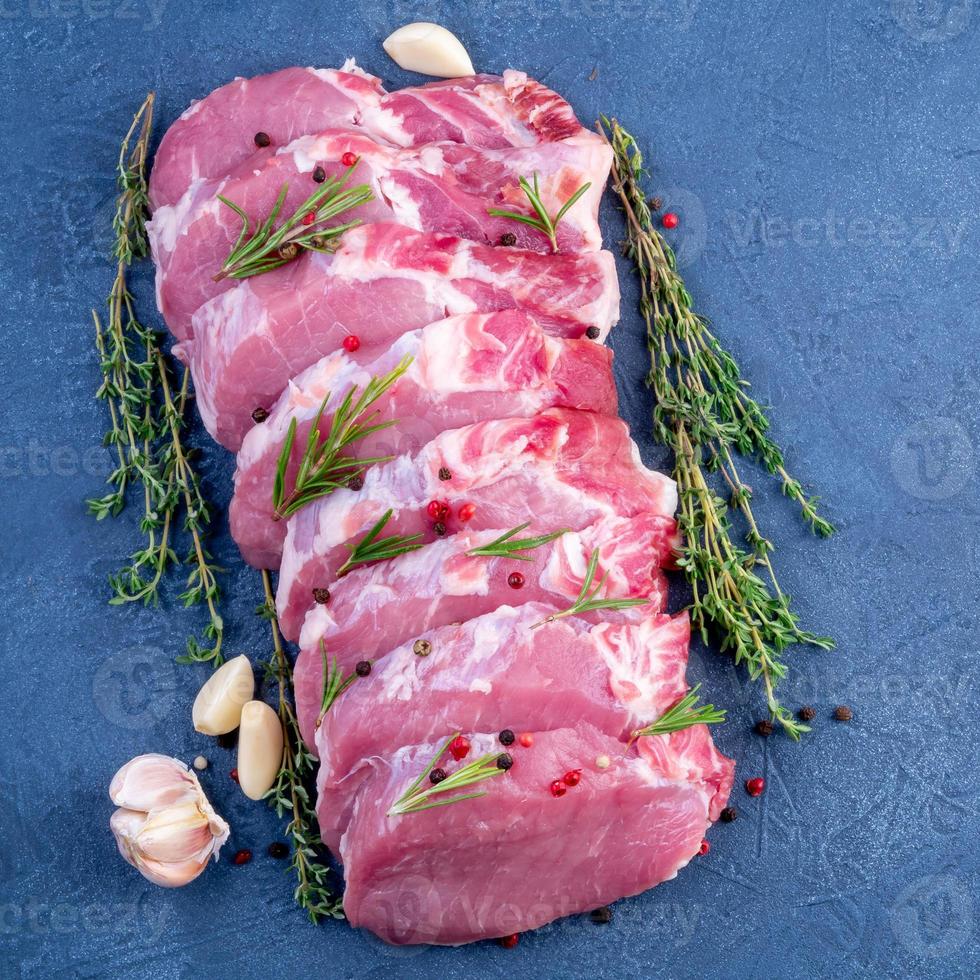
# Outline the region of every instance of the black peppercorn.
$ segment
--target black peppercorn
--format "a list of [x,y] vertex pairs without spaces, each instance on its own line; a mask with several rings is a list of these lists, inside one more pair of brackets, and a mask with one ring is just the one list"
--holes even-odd
[[429,777],[431,783],[435,785],[441,782],[447,778],[447,774],[445,770],[441,768],[435,768],[430,772]]
[[436,536],[440,537],[445,536],[447,529],[445,524],[441,522],[438,522],[433,525],[433,531]]
[[314,588],[312,591],[312,596],[316,604],[326,604],[330,598],[330,591],[326,588]]
[[764,719],[757,722],[754,727],[754,731],[759,735],[764,737],[768,737],[773,734],[774,728],[772,722],[766,719]]
[[452,479],[452,474],[450,470],[446,467],[441,467],[438,472],[438,476],[441,481],[448,481]]
[[271,139],[269,135],[262,131],[260,131],[255,134],[254,139],[256,146],[261,147],[268,147],[271,143]]
[[662,208],[663,204],[662,198],[658,197],[653,197],[648,200],[648,204],[652,211],[656,212]]
[[277,841],[270,844],[267,851],[270,857],[277,859],[285,858],[289,853],[289,849],[286,844]]
[[360,677],[368,676],[371,672],[372,668],[371,662],[365,660],[357,663],[355,667],[355,673]]
[[514,743],[515,739],[515,733],[509,729],[505,729],[500,732],[498,737],[501,744],[508,746]]
[[258,407],[251,412],[251,417],[255,423],[262,423],[269,417],[269,413],[264,407]]
[[496,765],[498,769],[505,771],[509,770],[513,764],[513,758],[507,753],[501,753],[496,760]]
[[431,652],[432,647],[430,642],[424,639],[418,639],[413,646],[413,651],[415,655],[422,657],[428,656]]
[[798,716],[802,721],[807,722],[812,721],[816,716],[816,712],[814,708],[810,706],[805,706],[798,710]]
[[499,245],[507,247],[515,246],[517,241],[516,236],[512,233],[504,233],[499,240]]
[[591,921],[597,924],[608,924],[612,918],[612,910],[608,907],[604,906],[593,910],[590,914]]
[[599,337],[601,332],[598,326],[592,325],[587,328],[585,334],[588,339],[594,340]]
[[287,260],[291,260],[297,256],[300,248],[293,242],[289,242],[282,245],[276,250],[280,258]]
[[853,718],[853,712],[847,705],[841,705],[835,708],[833,716],[836,721],[843,722],[850,722]]
[[736,808],[732,806],[730,806],[723,809],[720,814],[720,818],[722,822],[729,823],[733,822],[737,819],[738,812]]
[[317,165],[312,172],[312,179],[318,183],[323,183],[326,178],[326,172],[322,166]]
[[364,485],[364,479],[362,475],[358,474],[350,479],[347,484],[348,488],[353,491],[360,491]]

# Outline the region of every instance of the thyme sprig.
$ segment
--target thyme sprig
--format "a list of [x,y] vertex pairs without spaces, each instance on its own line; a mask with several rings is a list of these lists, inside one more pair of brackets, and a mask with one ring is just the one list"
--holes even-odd
[[258,611],[270,624],[273,643],[273,656],[267,667],[278,683],[278,714],[284,730],[284,743],[282,763],[275,783],[265,797],[279,817],[290,814],[286,832],[292,844],[292,859],[290,865],[296,879],[294,898],[315,925],[323,918],[343,918],[342,900],[329,881],[331,870],[324,856],[325,849],[319,834],[316,813],[307,787],[315,775],[316,761],[304,745],[292,701],[293,683],[292,667],[287,657],[279,630],[269,572],[263,570],[262,577],[265,601]]
[[[219,611],[218,572],[203,541],[211,518],[190,451],[182,439],[190,396],[188,372],[176,376],[162,350],[160,336],[139,321],[128,285],[129,266],[149,253],[145,225],[148,214],[146,170],[155,96],[151,92],[138,110],[121,145],[117,165],[118,192],[113,220],[115,270],[105,322],[92,311],[102,377],[96,396],[107,404],[110,426],[103,443],[113,448],[116,465],[107,479],[111,492],[87,502],[88,510],[99,520],[122,513],[131,491],[139,491],[143,502],[139,528],[145,540],[123,569],[109,578],[113,605],[141,602],[156,605],[167,570],[182,564],[189,568],[185,591],[178,597],[185,606],[205,603],[209,618],[203,632],[205,644],[190,636],[186,655],[180,659],[220,664],[224,626]],[[180,559],[174,538],[181,529],[191,538],[185,558]]]
[[514,539],[515,535],[527,529],[531,522],[526,522],[510,530],[487,544],[470,550],[465,553],[469,556],[478,557],[498,557],[511,558],[523,561],[533,561],[533,557],[519,552],[533,550],[555,540],[568,532],[568,529],[562,529],[543,536],[520,539]]
[[395,535],[379,539],[378,536],[392,517],[393,510],[389,509],[356,545],[346,545],[351,554],[339,569],[337,575],[341,577],[358,566],[389,559],[421,548],[423,535],[417,534],[407,536]]
[[470,792],[442,799],[443,794],[456,792],[502,774],[507,770],[498,767],[497,761],[501,753],[493,752],[483,755],[449,774],[441,781],[423,788],[424,783],[451,743],[461,733],[456,733],[442,744],[423,771],[408,787],[387,812],[388,817],[403,815],[449,805],[487,795],[486,791]]
[[700,684],[698,684],[676,703],[666,711],[654,722],[631,733],[631,741],[643,736],[660,735],[680,731],[698,724],[714,724],[724,722],[726,717],[725,710],[715,708],[712,704],[696,706]]
[[320,643],[323,673],[323,679],[321,699],[321,708],[316,723],[316,728],[320,726],[324,717],[336,701],[358,677],[357,673],[353,671],[345,678],[338,666],[336,657],[329,663],[324,641],[321,639]]
[[336,247],[336,239],[346,231],[360,224],[360,220],[356,219],[337,225],[326,225],[329,221],[373,199],[373,195],[367,183],[348,188],[346,184],[356,166],[356,162],[341,177],[329,177],[277,229],[276,224],[288,193],[288,184],[283,184],[276,201],[268,216],[249,233],[251,224],[247,214],[241,207],[222,195],[217,198],[238,215],[242,225],[237,241],[213,280],[220,281],[227,278],[242,279],[261,274],[282,266],[293,260],[303,251],[330,251]]
[[320,424],[331,393],[325,396],[313,421],[292,489],[287,494],[285,484],[297,429],[296,417],[291,419],[277,465],[273,488],[274,520],[283,520],[312,502],[345,485],[371,465],[389,461],[391,456],[357,459],[344,453],[351,445],[371,434],[396,424],[394,420],[373,422],[377,412],[365,419],[365,412],[403,376],[413,361],[412,356],[406,356],[388,374],[371,378],[362,391],[356,386],[351,387],[333,415],[325,435],[320,435]]
[[[806,730],[779,701],[774,690],[788,669],[782,654],[793,644],[810,644],[828,650],[834,641],[801,629],[787,597],[780,588],[769,557],[774,545],[761,534],[751,507],[751,489],[740,479],[734,454],[758,458],[780,482],[783,493],[796,502],[806,523],[821,537],[833,533],[834,527],[817,512],[817,503],[786,470],[782,451],[768,433],[769,421],[762,407],[746,393],[748,387],[733,357],[719,343],[704,320],[693,311],[693,302],[678,273],[674,254],[655,227],[640,181],[644,172],[642,155],[633,137],[616,122],[604,117],[597,129],[610,140],[614,153],[613,184],[626,218],[625,254],[632,259],[640,278],[640,308],[646,327],[652,367],[647,379],[657,398],[652,420],[655,437],[673,450],[680,503],[679,524],[685,540],[678,562],[693,589],[692,622],[707,642],[710,627],[719,633],[721,648],[732,652],[736,663],[745,664],[751,678],[762,681],[771,717],[795,740]],[[746,523],[746,547],[736,543],[729,513],[738,511]],[[708,479],[717,473],[729,496],[724,500]]]
[[598,567],[599,549],[597,548],[592,551],[580,592],[575,601],[565,610],[557,612],[534,624],[533,629],[562,618],[605,609],[620,609],[647,604],[648,600],[643,598],[625,599],[598,598],[608,578],[608,570],[604,573],[598,584],[593,585]]
[[507,210],[494,208],[488,210],[488,215],[511,219],[535,228],[547,236],[553,253],[558,253],[557,234],[557,226],[568,211],[586,192],[591,186],[591,182],[587,182],[578,188],[565,202],[553,217],[549,215],[540,194],[538,172],[533,173],[533,184],[524,177],[519,177],[519,183],[536,216],[522,214]]

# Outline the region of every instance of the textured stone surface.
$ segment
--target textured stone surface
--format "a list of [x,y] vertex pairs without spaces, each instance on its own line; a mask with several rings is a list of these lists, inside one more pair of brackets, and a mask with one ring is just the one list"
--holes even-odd
[[[6,0],[1,11],[4,236],[0,248],[4,333],[0,442],[4,669],[0,678],[0,971],[5,977],[120,976],[147,978],[326,975],[332,977],[614,976],[618,977],[977,976],[980,909],[977,614],[978,542],[978,218],[980,5],[970,0],[786,3],[751,0],[498,0],[494,3],[179,3],[175,0]],[[391,28],[424,15],[457,29],[481,69],[524,68],[568,96],[585,120],[612,111],[650,147],[657,191],[682,217],[676,239],[690,288],[772,408],[791,463],[823,496],[842,533],[826,544],[811,539],[779,496],[761,493],[758,510],[778,541],[778,568],[806,623],[838,637],[837,653],[798,652],[785,699],[817,706],[816,732],[801,745],[751,735],[761,699],[723,657],[695,649],[690,673],[732,717],[716,736],[745,776],[765,774],[770,790],[759,800],[734,791],[740,819],[711,831],[712,849],[671,883],[617,906],[612,924],[560,921],[507,952],[490,943],[462,950],[391,949],[338,923],[313,930],[291,904],[291,882],[264,850],[279,828],[273,814],[244,800],[227,776],[233,756],[190,731],[189,708],[200,674],[172,662],[200,614],[173,609],[174,582],[161,609],[107,609],[105,577],[137,543],[133,514],[96,526],[83,511],[108,469],[88,309],[107,292],[112,172],[118,141],[146,88],[157,89],[161,125],[227,78],[296,63],[337,64],[350,53],[395,86],[411,81],[385,59],[379,41]],[[145,750],[211,758],[203,785],[235,829],[228,850],[250,846],[258,857],[244,868],[224,861],[187,889],[170,893],[145,884],[113,851],[106,786],[117,765]],[[268,636],[253,615],[260,581],[241,566],[223,528],[214,547],[224,565],[229,652],[266,656]],[[649,461],[663,458],[644,436],[650,407],[631,285],[624,267],[624,318],[614,336],[625,411]],[[198,435],[212,499],[226,502],[231,459]],[[852,704],[856,720],[845,726],[829,720],[837,703]],[[153,310],[147,274],[137,280],[140,308]],[[608,207],[606,231],[614,240],[620,227]]]

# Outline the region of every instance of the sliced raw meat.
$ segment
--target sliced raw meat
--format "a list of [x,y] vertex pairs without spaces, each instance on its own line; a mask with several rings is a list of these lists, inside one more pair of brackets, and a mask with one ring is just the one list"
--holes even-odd
[[[388,811],[441,746],[441,742],[409,747],[367,761],[372,771],[358,792],[352,818],[339,846],[346,879],[344,908],[351,925],[370,929],[390,943],[456,944],[533,929],[561,916],[583,912],[640,892],[672,877],[697,854],[712,813],[724,804],[731,783],[732,763],[717,753],[705,729],[692,729],[687,741],[700,740],[698,771],[680,777],[634,749],[624,755],[622,743],[584,724],[534,734],[533,748],[513,750],[514,767],[476,787],[484,796],[433,809],[391,817]],[[548,790],[552,781],[571,769],[581,769],[581,781],[556,800]],[[472,756],[501,749],[495,728],[473,739]],[[670,761],[676,736],[660,736],[667,744],[663,754]],[[329,798],[317,804],[324,820]]]
[[[586,614],[588,621],[632,622],[664,609],[667,587],[660,566],[670,560],[677,541],[675,520],[652,513],[632,518],[605,517],[580,532],[570,532],[525,554],[529,561],[500,557],[471,556],[466,553],[494,541],[509,530],[463,531],[386,562],[356,569],[330,587],[329,603],[314,605],[305,618],[300,639],[301,650],[294,669],[294,692],[301,733],[312,750],[323,685],[321,642],[329,657],[347,677],[359,660],[373,660],[425,631],[490,613],[503,604],[540,603],[566,608],[578,597],[592,550],[599,548],[598,577],[608,574],[603,595],[614,598],[647,598],[650,605]],[[534,537],[542,532],[534,525],[514,537]],[[522,576],[518,589],[508,579],[515,572]]]
[[[328,821],[320,827],[324,841],[335,850],[348,821],[357,786],[367,771],[361,760],[385,756],[395,746],[434,741],[456,731],[545,730],[563,726],[571,717],[627,741],[636,728],[653,721],[684,695],[690,625],[686,614],[665,617],[643,607],[635,622],[591,624],[577,617],[545,622],[557,609],[551,605],[531,603],[515,608],[506,605],[470,621],[425,632],[376,661],[369,676],[355,680],[323,717],[315,738],[321,761],[317,786]],[[432,652],[423,657],[416,653],[418,641],[427,642]]]
[[290,188],[280,215],[292,215],[317,187],[311,176],[318,167],[328,176],[340,178],[349,170],[341,162],[347,153],[359,158],[348,185],[369,185],[375,199],[338,217],[334,223],[392,221],[417,230],[442,232],[485,244],[497,244],[503,234],[512,233],[518,247],[541,252],[552,251],[547,236],[525,224],[487,213],[494,207],[529,214],[529,204],[517,181],[537,173],[541,198],[552,215],[586,182],[592,186],[566,213],[556,231],[561,252],[597,251],[602,244],[597,218],[599,200],[609,172],[612,151],[604,141],[559,143],[502,150],[484,150],[443,142],[408,149],[385,147],[356,132],[330,130],[317,135],[303,136],[257,164],[221,181],[198,183],[189,192],[193,199],[158,209],[148,227],[157,273],[157,300],[170,329],[180,338],[189,335],[192,314],[207,300],[235,286],[235,279],[213,280],[241,234],[241,217],[218,199],[219,193],[249,214],[251,229],[260,225],[270,213],[284,184]]
[[316,253],[299,262],[245,281],[204,305],[195,315],[194,339],[177,350],[191,365],[200,413],[209,432],[227,448],[238,450],[255,408],[272,406],[292,378],[324,356],[340,349],[346,335],[357,335],[364,346],[389,346],[397,337],[450,315],[520,308],[532,313],[548,334],[580,338],[591,325],[597,327],[602,340],[618,317],[619,294],[613,257],[609,252],[550,256],[514,249],[483,246],[452,237],[416,232],[396,225],[373,224],[348,231],[335,255]]
[[548,337],[531,314],[515,310],[453,317],[404,335],[383,355],[363,366],[344,351],[329,355],[291,381],[267,419],[250,430],[238,455],[234,494],[229,511],[231,531],[245,559],[257,568],[278,568],[287,524],[274,518],[272,495],[277,464],[292,419],[297,423],[292,459],[286,473],[285,487],[293,487],[309,431],[325,397],[330,396],[319,427],[322,434],[329,432],[334,410],[355,386],[362,393],[371,379],[386,376],[405,358],[413,359],[407,371],[369,413],[371,422],[395,420],[397,424],[358,441],[350,450],[361,459],[394,456],[417,451],[440,432],[488,418],[530,416],[555,405],[615,414],[617,399],[610,367],[612,354],[608,348],[588,340],[564,340]]
[[[451,533],[460,528],[458,509],[468,503],[476,507],[468,525],[475,530],[516,526],[532,516],[539,533],[564,527],[578,531],[605,516],[631,517],[645,512],[671,516],[676,508],[676,486],[670,478],[644,468],[624,423],[618,419],[567,409],[552,409],[531,419],[490,420],[440,434],[415,455],[408,454],[368,471],[361,491],[342,489],[296,513],[289,521],[278,586],[277,605],[284,636],[295,641],[316,588],[330,586],[348,555],[347,543],[356,542],[390,509],[394,513],[380,536],[422,534],[425,541],[435,540],[434,521],[426,512],[429,502],[445,500],[450,514],[441,522]],[[439,479],[442,468],[450,470],[450,480]]]

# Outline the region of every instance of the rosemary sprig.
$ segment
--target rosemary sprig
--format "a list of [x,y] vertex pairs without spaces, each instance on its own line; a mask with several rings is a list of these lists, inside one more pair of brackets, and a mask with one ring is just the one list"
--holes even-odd
[[315,924],[323,918],[343,918],[342,900],[327,881],[331,871],[323,856],[324,846],[320,838],[315,810],[307,788],[315,773],[316,761],[304,746],[292,701],[293,676],[279,631],[269,573],[263,569],[262,575],[265,603],[257,611],[270,622],[274,653],[267,667],[278,683],[278,714],[284,730],[284,745],[282,763],[275,783],[265,797],[279,817],[290,814],[286,832],[292,843],[292,859],[290,867],[296,877],[295,900]]
[[591,186],[591,182],[587,182],[576,190],[553,217],[549,215],[540,195],[538,173],[533,173],[533,184],[524,177],[519,177],[519,184],[529,201],[536,217],[496,208],[488,209],[488,214],[497,217],[503,217],[526,224],[540,231],[547,236],[553,253],[558,253],[557,234],[557,226],[563,217]]
[[277,229],[276,224],[288,193],[288,184],[284,184],[269,215],[249,235],[250,223],[247,213],[238,205],[221,195],[217,198],[238,215],[242,223],[239,237],[219,272],[213,278],[217,282],[227,278],[241,279],[261,274],[284,265],[293,260],[304,250],[327,251],[337,246],[335,240],[346,231],[361,223],[357,219],[333,226],[325,223],[373,199],[373,195],[367,183],[347,188],[346,183],[356,167],[356,162],[340,177],[329,177]]
[[621,609],[646,604],[649,600],[640,598],[626,599],[597,598],[603,588],[608,577],[608,571],[604,573],[600,581],[593,588],[593,584],[598,567],[599,549],[597,548],[592,551],[580,592],[574,603],[565,610],[555,613],[537,623],[533,624],[532,629],[568,616],[580,615],[587,612],[608,609]]
[[711,704],[695,707],[698,697],[697,693],[702,685],[698,684],[654,722],[646,727],[632,731],[631,741],[640,737],[667,734],[685,729],[698,724],[714,724],[724,722],[726,715],[725,709],[717,709]]
[[[678,563],[693,588],[692,621],[706,642],[710,626],[719,632],[722,650],[731,650],[736,663],[744,663],[752,679],[762,679],[770,714],[794,740],[806,729],[776,698],[775,686],[788,670],[782,655],[790,645],[805,643],[829,650],[833,640],[802,630],[776,578],[770,558],[772,543],[761,534],[751,508],[751,489],[740,479],[733,455],[756,456],[780,481],[783,492],[799,505],[803,518],[817,535],[828,536],[835,528],[817,512],[816,499],[805,495],[799,482],[786,471],[782,452],[767,433],[770,424],[763,410],[749,395],[736,362],[712,334],[706,322],[694,312],[692,300],[676,270],[674,254],[655,227],[639,180],[644,172],[641,153],[633,137],[614,120],[603,118],[597,129],[610,140],[614,152],[613,183],[627,221],[626,254],[633,260],[640,278],[640,310],[645,322],[652,367],[648,379],[657,399],[653,417],[655,437],[673,450],[680,503],[679,523],[685,542]],[[747,548],[735,543],[729,511],[738,511],[745,521]],[[710,473],[718,473],[730,496],[724,500],[708,481]]]
[[476,557],[502,557],[525,561],[534,561],[531,556],[521,554],[519,552],[533,550],[550,542],[567,533],[569,529],[562,529],[543,536],[515,540],[513,536],[528,528],[531,522],[525,522],[485,545],[470,550],[465,554]]
[[444,794],[458,791],[504,773],[505,769],[498,767],[497,760],[502,753],[492,752],[484,755],[461,767],[439,782],[422,788],[429,775],[451,743],[461,733],[454,733],[437,751],[423,771],[409,786],[387,812],[387,816],[398,816],[449,805],[487,795],[485,791],[463,793],[446,799],[436,799]]
[[178,382],[162,352],[159,335],[139,321],[127,281],[129,266],[149,253],[145,227],[148,209],[146,171],[155,97],[151,92],[138,110],[121,145],[117,166],[118,193],[113,223],[116,271],[108,299],[108,315],[105,322],[93,311],[102,378],[96,396],[107,404],[111,426],[103,442],[114,449],[117,464],[106,481],[112,489],[103,497],[87,501],[89,510],[98,520],[121,514],[131,489],[141,490],[143,509],[139,527],[146,541],[119,573],[110,576],[111,604],[158,603],[160,586],[168,569],[182,564],[173,540],[180,527],[190,538],[190,550],[183,563],[190,567],[185,590],[179,598],[186,605],[205,603],[210,617],[203,633],[209,645],[189,637],[185,660],[205,661],[217,666],[222,662],[223,621],[218,611],[218,572],[203,542],[210,516],[190,454],[182,438],[190,392],[186,369]]
[[356,545],[346,545],[351,554],[338,571],[337,576],[341,577],[358,566],[392,558],[421,548],[423,535],[419,534],[407,536],[395,535],[379,539],[378,536],[392,517],[394,511],[390,508]]
[[345,679],[338,667],[336,657],[333,658],[332,663],[328,662],[324,640],[320,640],[323,674],[323,680],[321,702],[321,709],[317,718],[316,727],[320,726],[324,717],[336,701],[358,677],[357,672],[351,672]]
[[318,429],[331,394],[326,395],[313,421],[292,490],[287,494],[285,484],[297,428],[296,418],[291,419],[277,466],[273,489],[274,520],[285,519],[311,502],[345,485],[371,465],[391,460],[391,456],[357,459],[343,453],[352,444],[373,433],[395,425],[394,420],[376,423],[364,417],[367,410],[403,376],[414,359],[407,355],[386,375],[371,378],[361,393],[356,385],[352,387],[334,413],[327,432],[323,437]]

